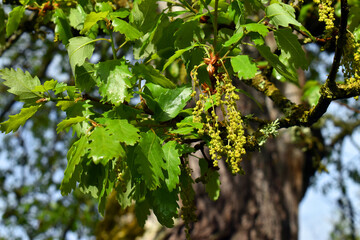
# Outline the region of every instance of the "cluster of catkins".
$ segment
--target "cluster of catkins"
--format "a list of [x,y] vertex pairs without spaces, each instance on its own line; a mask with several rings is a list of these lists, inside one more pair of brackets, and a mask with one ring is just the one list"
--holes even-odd
[[[227,74],[218,74],[216,77],[216,82],[215,91],[206,86],[205,89],[200,89],[199,99],[197,101],[193,111],[193,116],[194,122],[203,123],[203,128],[198,131],[199,134],[207,134],[210,138],[209,151],[214,167],[218,167],[218,162],[224,157],[233,174],[239,173],[243,172],[240,166],[240,163],[245,152],[244,146],[246,142],[246,138],[244,135],[243,122],[240,111],[237,110],[236,103],[239,98],[235,91],[235,88]],[[195,87],[199,87],[199,82],[197,78],[197,71],[193,71],[192,76]],[[222,114],[222,120],[219,119],[220,110]],[[195,88],[192,96],[196,95]]]
[[318,4],[319,8],[319,21],[324,22],[325,24],[325,29],[331,31],[334,27],[334,19],[335,21],[334,9],[332,5],[333,4],[333,0],[314,0],[314,3]]
[[349,31],[346,35],[346,43],[344,46],[343,51],[343,56],[341,62],[343,68],[342,70],[347,83],[350,84],[356,84],[360,82],[360,43],[356,42],[354,36]]

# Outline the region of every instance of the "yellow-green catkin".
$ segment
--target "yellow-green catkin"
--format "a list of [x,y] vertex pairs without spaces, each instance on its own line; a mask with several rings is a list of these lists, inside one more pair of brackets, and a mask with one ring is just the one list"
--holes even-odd
[[334,28],[334,23],[335,17],[334,13],[333,0],[313,0],[314,2],[314,3],[318,4],[319,10],[319,21],[324,22],[325,24],[325,28],[326,30],[330,30]]
[[[233,174],[242,172],[240,165],[242,157],[245,153],[244,145],[246,142],[246,138],[244,135],[243,123],[240,111],[237,110],[236,103],[239,99],[239,96],[235,93],[236,88],[232,84],[231,79],[224,74],[221,78],[217,75],[217,79],[214,94],[207,90],[200,92],[199,98],[193,111],[193,116],[194,122],[199,122],[203,123],[204,128],[198,131],[199,134],[207,134],[210,138],[209,152],[214,166],[218,166],[218,162],[224,157]],[[210,109],[205,109],[205,103],[210,101],[211,105]],[[222,114],[223,118],[220,122],[219,118],[219,114]]]

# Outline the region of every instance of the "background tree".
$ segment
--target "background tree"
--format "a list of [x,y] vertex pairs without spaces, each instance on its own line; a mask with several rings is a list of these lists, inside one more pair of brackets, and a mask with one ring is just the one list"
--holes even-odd
[[[186,234],[194,239],[297,239],[298,206],[315,171],[326,167],[319,161],[329,153],[319,130],[324,124],[318,122],[332,101],[359,96],[359,67],[357,2],[333,1],[296,2],[238,1],[167,1],[163,5],[154,0],[106,2],[83,1],[20,1],[6,2],[0,13],[1,51],[4,68],[0,72],[8,91],[16,96],[15,102],[10,96],[4,97],[2,118],[10,113],[9,119],[1,123],[1,130],[9,134],[28,122],[17,134],[8,153],[16,152],[23,174],[8,167],[5,176],[21,176],[22,182],[17,182],[15,194],[11,193],[5,180],[2,191],[9,202],[16,198],[17,204],[8,206],[4,215],[9,224],[23,225],[29,237],[55,235],[65,237],[71,229],[80,235],[92,234],[94,221],[98,218],[90,201],[77,191],[88,193],[97,200],[100,213],[105,213],[106,199],[110,196],[105,217],[96,230],[98,238],[119,239],[126,234],[130,238],[143,233],[134,220],[129,222],[120,217],[135,213],[138,222],[143,225],[151,209],[162,226],[173,227],[175,218],[181,215],[183,221],[177,222],[171,230],[164,230],[157,238],[183,239]],[[50,212],[40,211],[45,205],[32,193],[38,191],[36,182],[47,180],[46,188],[59,187],[60,180],[54,176],[58,169],[63,169],[64,149],[68,145],[68,162],[60,188],[63,194],[75,193],[71,199],[51,199]],[[315,59],[301,47],[308,42],[320,44],[330,52],[334,51],[334,58],[325,81],[321,81]],[[358,127],[357,113],[345,124],[338,124],[342,134],[331,141],[330,147],[340,146],[343,139]],[[346,188],[339,181],[344,197],[339,203],[344,208],[344,217],[350,220],[350,235],[354,240],[355,234],[351,202],[347,201]],[[38,143],[37,152],[29,153],[25,139]],[[60,213],[71,217],[64,220],[64,224],[55,224]],[[348,172],[358,182],[358,171],[354,169]],[[17,101],[25,103],[17,115],[10,112],[20,108]],[[71,128],[75,138],[71,142],[66,131]],[[339,75],[339,68],[342,64],[344,75]],[[61,67],[53,68],[49,66],[57,63]],[[16,71],[7,67],[22,67]],[[88,228],[78,228],[79,223]],[[344,105],[353,109],[345,100]],[[79,216],[79,207],[84,214]],[[341,173],[343,168],[338,164]]]

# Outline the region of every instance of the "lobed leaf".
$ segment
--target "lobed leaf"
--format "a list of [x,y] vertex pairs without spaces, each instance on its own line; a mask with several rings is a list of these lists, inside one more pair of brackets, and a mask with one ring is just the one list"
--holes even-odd
[[239,55],[230,59],[231,63],[231,64],[235,73],[236,71],[238,74],[239,79],[249,79],[255,77],[256,74],[258,69],[257,68],[255,63],[251,62],[249,56],[245,55]]
[[274,31],[274,35],[279,48],[290,56],[289,61],[297,68],[301,67],[303,69],[307,69],[309,64],[307,59],[306,58],[305,53],[300,44],[297,37],[293,34],[292,33],[291,29],[287,28],[283,28],[285,29],[281,29]]
[[101,163],[105,166],[108,162],[108,161],[114,158],[123,157],[125,156],[125,151],[124,149],[118,140],[116,132],[112,131],[114,129],[101,127],[96,127],[89,138],[90,142],[89,147],[90,150],[89,155],[93,160],[95,164]]
[[55,24],[55,33],[65,46],[69,43],[69,39],[73,37],[71,30],[71,28],[67,17],[63,11],[62,9],[58,8],[55,11],[54,15],[53,13],[53,21]]
[[272,53],[269,47],[265,45],[257,45],[256,48],[258,49],[260,53],[270,64],[272,66],[283,76],[292,83],[298,85],[298,81],[297,76],[288,71],[287,67],[280,61],[278,56]]
[[62,121],[57,125],[57,130],[56,128],[57,133],[58,133],[71,126],[78,123],[82,122],[86,120],[86,118],[81,116],[77,116],[77,117],[65,119]]
[[99,76],[98,83],[100,93],[104,99],[109,101],[116,106],[119,106],[129,95],[129,88],[132,88],[132,84],[130,80],[132,76],[131,72],[129,71],[129,67],[125,61],[113,60],[109,60],[104,62],[99,63],[97,69],[97,75]]
[[167,190],[169,189],[164,188],[160,188],[150,193],[152,194],[151,195],[152,199],[152,205],[154,213],[158,220],[160,224],[161,224],[169,228],[173,227],[174,223],[173,217],[174,218],[178,217],[178,213],[177,211],[178,207],[179,207],[177,203],[178,199],[178,195],[177,191],[173,191],[171,192]]
[[15,70],[13,69],[9,69],[5,68],[5,69],[0,70],[0,77],[6,81],[2,83],[8,87],[9,87],[8,92],[12,93],[18,97],[20,101],[32,101],[35,99],[40,98],[43,96],[32,90],[36,87],[41,85],[40,80],[36,77],[32,77],[29,72],[25,72],[25,73],[20,69]]
[[125,35],[127,41],[133,41],[139,39],[143,34],[136,28],[131,25],[125,21],[117,18],[115,18],[112,22],[112,26],[114,27],[114,31],[119,32]]
[[80,163],[82,158],[85,154],[87,149],[88,143],[87,137],[84,134],[80,139],[73,144],[69,150],[67,155],[68,163],[64,173],[64,177],[61,184],[60,188],[62,195],[66,195],[70,193],[72,189],[75,189],[76,185],[76,181],[74,181],[74,176],[73,176],[75,169],[79,164]]
[[155,69],[151,66],[143,64],[139,64],[137,63],[132,69],[134,74],[145,79],[147,81],[152,83],[157,84],[163,87],[168,88],[176,88],[176,85],[163,75],[156,69]]
[[84,34],[88,32],[97,22],[106,18],[109,12],[107,11],[103,12],[92,12],[87,15],[84,22],[84,26],[80,33],[80,34]]
[[34,106],[31,106],[26,108],[22,108],[20,113],[15,115],[10,115],[8,120],[0,124],[0,129],[2,132],[9,133],[12,131],[14,132],[17,131],[20,126],[24,125],[29,118],[33,116],[42,105],[38,105]]
[[157,189],[160,185],[160,184],[164,179],[163,169],[167,167],[163,159],[163,151],[159,139],[155,133],[151,129],[147,132],[141,134],[141,139],[138,145],[135,150],[136,155],[134,160],[135,164],[138,168],[138,171],[145,183],[148,189],[153,190]]
[[87,58],[91,58],[92,55],[95,48],[94,45],[94,40],[90,38],[86,37],[74,37],[69,40],[69,45],[68,43],[67,47],[70,63],[70,65],[73,71],[74,74],[75,70],[75,65],[82,66]]
[[174,190],[179,182],[179,177],[181,173],[180,167],[179,167],[181,163],[179,156],[180,158],[180,156],[177,149],[176,148],[178,144],[174,141],[169,141],[162,147],[164,154],[165,164],[165,168],[167,171],[168,175],[166,179],[165,178],[165,182],[170,192]]
[[290,23],[291,24],[300,27],[301,23],[296,20],[295,17],[295,11],[293,7],[289,5],[282,3],[274,3],[272,4],[271,4],[265,9],[266,15],[270,19],[270,23],[277,27],[278,28],[279,26],[288,27]]

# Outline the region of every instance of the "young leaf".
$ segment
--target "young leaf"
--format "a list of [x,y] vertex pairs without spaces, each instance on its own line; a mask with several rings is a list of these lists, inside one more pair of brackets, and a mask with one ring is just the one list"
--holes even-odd
[[185,107],[188,101],[190,100],[192,91],[191,87],[183,86],[173,89],[169,89],[165,92],[160,95],[157,101],[159,105],[160,109],[160,112],[157,112],[156,119],[159,121],[166,121],[171,119],[177,116],[181,110]]
[[178,192],[176,191],[169,192],[167,188],[160,188],[150,193],[153,201],[151,201],[154,213],[158,219],[159,223],[169,228],[173,227],[174,223],[173,218],[176,218],[178,215],[177,211],[178,207],[179,207],[177,203],[178,199]]
[[141,0],[135,2],[129,18],[130,18],[130,22],[135,24],[140,31],[145,33],[150,31],[153,27],[155,22],[158,17],[157,10],[158,12],[158,8],[157,0]]
[[188,47],[184,49],[177,50],[174,55],[171,56],[168,60],[163,67],[162,71],[166,71],[164,70],[173,62],[183,54],[183,53],[188,51],[192,49],[197,46],[199,45],[195,44],[193,45]]
[[118,133],[112,131],[113,129],[106,128],[102,127],[96,127],[89,138],[90,142],[89,147],[90,150],[89,155],[93,160],[96,165],[100,162],[105,166],[108,162],[108,161],[114,158],[123,157],[125,156],[125,151],[116,136]]
[[178,142],[173,141],[169,141],[162,147],[164,154],[164,158],[166,162],[166,167],[164,168],[168,171],[168,176],[165,180],[167,187],[170,192],[174,190],[179,182],[179,176],[181,172],[180,167],[179,167],[181,162],[180,161],[178,150],[176,149],[177,143]]
[[272,53],[269,47],[265,45],[257,45],[256,48],[258,49],[260,53],[270,64],[272,66],[283,76],[288,80],[293,83],[297,85],[298,85],[298,81],[297,76],[294,75],[288,71],[286,66],[280,61],[278,56]]
[[238,74],[239,79],[248,79],[253,78],[256,74],[258,69],[257,68],[255,63],[251,62],[249,56],[245,55],[238,55],[238,56],[231,58],[231,64],[235,73],[236,71]]
[[107,10],[106,12],[102,12],[96,13],[97,12],[92,12],[86,16],[84,23],[84,26],[80,33],[80,34],[84,34],[88,32],[97,22],[106,18],[109,12]]
[[286,52],[290,56],[289,61],[294,64],[295,68],[299,68],[300,66],[303,70],[308,68],[308,61],[306,58],[305,53],[302,48],[299,42],[298,43],[298,39],[292,32],[289,28],[283,28],[285,29],[281,29],[274,31],[274,35],[278,45],[281,50],[282,51]]
[[69,39],[72,38],[73,34],[72,36],[71,28],[66,15],[65,14],[62,9],[58,8],[57,8],[53,16],[53,22],[56,24],[55,29],[55,33],[65,46],[69,43]]
[[137,63],[133,68],[133,73],[139,77],[141,77],[145,79],[149,82],[160,85],[161,86],[167,88],[176,88],[176,85],[163,75],[156,69],[155,69],[151,66],[143,64],[139,64]]
[[62,121],[57,125],[57,130],[56,128],[57,133],[58,133],[71,126],[78,123],[82,122],[86,120],[86,118],[81,116],[79,116],[77,117],[65,119]]
[[6,26],[6,37],[8,37],[14,33],[17,29],[24,15],[25,9],[25,7],[23,6],[17,6],[19,7],[15,7],[9,14],[8,19]]
[[35,99],[40,98],[43,96],[33,91],[34,88],[41,85],[40,80],[36,77],[32,77],[29,72],[23,72],[22,70],[18,69],[16,71],[13,69],[9,69],[5,68],[5,69],[0,70],[0,77],[4,79],[5,80],[3,84],[9,87],[8,92],[13,93],[11,94],[17,95],[20,101],[32,101]]
[[14,132],[17,131],[20,126],[25,124],[28,119],[33,116],[42,105],[35,105],[37,106],[33,106],[26,108],[22,108],[20,113],[15,115],[10,115],[8,120],[0,124],[0,129],[2,132],[9,133],[12,131]]
[[69,40],[69,43],[67,47],[70,63],[71,69],[72,67],[73,72],[75,71],[75,67],[76,65],[80,66],[84,64],[86,58],[91,58],[92,55],[95,47],[94,46],[94,40],[90,38],[86,37],[74,37]]
[[143,34],[137,29],[125,21],[117,18],[115,18],[112,23],[113,27],[114,27],[114,31],[119,32],[125,35],[127,41],[131,41],[139,39]]
[[100,94],[104,97],[105,100],[111,101],[115,106],[118,106],[129,96],[128,89],[132,87],[132,84],[130,80],[132,76],[131,72],[129,71],[129,67],[125,61],[114,60],[110,60],[105,62],[101,62],[98,66],[97,74],[100,80],[99,87]]
[[77,3],[76,8],[71,8],[70,10],[69,19],[70,25],[74,28],[78,30],[82,30],[84,25],[84,22],[86,17],[86,13],[83,8],[79,3],[78,5]]
[[151,130],[147,132],[141,134],[141,139],[138,145],[135,150],[135,163],[138,167],[138,171],[141,175],[146,184],[147,188],[151,190],[154,190],[160,186],[160,181],[164,179],[163,169],[167,167],[163,159],[163,153],[161,145],[159,140],[156,134]]
[[247,32],[256,32],[260,34],[261,36],[266,37],[269,31],[267,27],[263,24],[257,23],[250,23],[243,26],[246,28]]
[[111,120],[113,119],[109,119],[105,121],[106,127],[107,129],[111,129],[112,132],[116,133],[115,136],[117,141],[123,142],[127,144],[128,145],[134,145],[139,140],[140,136],[138,133],[140,131],[125,119],[117,119]]
[[293,7],[289,5],[282,3],[273,3],[266,8],[265,13],[266,11],[266,16],[270,18],[270,23],[274,25],[278,28],[279,26],[288,27],[290,23],[291,24],[299,27],[302,25],[295,18],[295,11]]
[[223,45],[224,47],[228,47],[238,42],[243,38],[244,34],[245,33],[241,30],[238,31],[238,32],[231,36],[229,40],[226,41]]
[[66,195],[70,193],[73,188],[74,190],[76,186],[76,182],[72,181],[73,176],[75,168],[80,162],[83,156],[85,155],[88,144],[88,142],[87,138],[84,134],[80,139],[73,144],[69,150],[67,156],[68,162],[60,188],[62,195]]
[[54,90],[56,85],[57,85],[57,80],[52,80],[54,79],[46,81],[45,81],[43,85],[36,86],[32,91],[34,92],[38,92],[43,93],[48,91],[52,91]]

